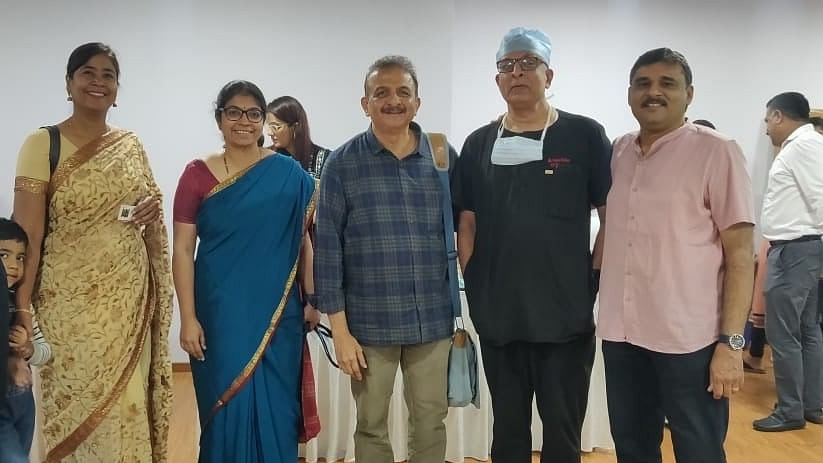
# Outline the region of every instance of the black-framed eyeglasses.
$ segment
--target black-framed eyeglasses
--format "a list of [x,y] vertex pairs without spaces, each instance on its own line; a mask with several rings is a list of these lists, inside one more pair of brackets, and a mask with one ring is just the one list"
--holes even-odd
[[259,108],[252,108],[245,110],[235,106],[228,106],[230,107],[218,108],[229,121],[238,121],[245,115],[248,121],[254,123],[259,123],[265,118],[265,112]]
[[520,58],[512,58],[500,60],[496,63],[497,69],[499,73],[512,73],[517,63],[522,71],[531,71],[536,69],[543,62],[540,58],[533,56],[525,56]]

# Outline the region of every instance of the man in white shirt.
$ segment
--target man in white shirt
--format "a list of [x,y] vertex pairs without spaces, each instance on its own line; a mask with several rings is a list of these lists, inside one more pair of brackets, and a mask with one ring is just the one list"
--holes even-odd
[[817,305],[818,283],[823,263],[823,137],[809,121],[810,108],[807,99],[800,93],[788,92],[777,95],[768,102],[766,115],[767,133],[774,145],[781,148],[770,170],[761,216],[763,235],[772,244],[767,259],[766,306],[766,335],[773,352],[774,370],[778,399],[777,406],[772,414],[752,424],[757,431],[786,431],[805,427],[806,421],[823,425],[823,342]]

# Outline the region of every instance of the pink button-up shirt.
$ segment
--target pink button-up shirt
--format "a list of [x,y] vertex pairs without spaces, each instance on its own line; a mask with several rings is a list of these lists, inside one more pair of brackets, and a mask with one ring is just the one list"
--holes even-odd
[[710,129],[688,123],[656,141],[642,158],[637,133],[626,134],[614,143],[612,163],[613,183],[607,201],[604,255],[600,289],[598,336],[607,341],[626,342],[657,352],[677,354],[694,352],[714,342],[719,334],[723,279],[723,251],[719,232],[739,223],[753,223],[753,206],[751,182],[741,149],[737,143]]

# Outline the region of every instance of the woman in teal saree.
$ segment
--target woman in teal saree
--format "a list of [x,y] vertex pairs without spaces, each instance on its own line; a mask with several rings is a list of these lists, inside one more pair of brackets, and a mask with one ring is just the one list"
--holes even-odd
[[[265,113],[265,99],[255,85],[244,81],[232,81],[219,94],[215,116],[226,141],[226,152],[189,163],[180,179],[175,200],[175,234],[174,275],[181,312],[181,345],[191,356],[192,371],[201,425],[200,462],[272,463],[297,461],[298,432],[302,417],[300,402],[301,370],[305,321],[316,322],[316,309],[303,303],[299,288],[306,293],[313,292],[310,272],[302,274],[310,254],[305,252],[306,225],[313,214],[315,182],[294,160],[258,147]],[[195,237],[199,238],[196,256],[193,260]]]

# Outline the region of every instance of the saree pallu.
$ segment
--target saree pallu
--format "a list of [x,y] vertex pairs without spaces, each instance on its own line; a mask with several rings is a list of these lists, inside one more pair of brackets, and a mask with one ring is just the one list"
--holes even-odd
[[315,183],[295,161],[280,155],[271,155],[250,168],[216,186],[200,206],[197,219],[199,242],[195,264],[195,304],[197,317],[203,329],[207,346],[204,362],[191,358],[193,377],[201,424],[200,462],[231,463],[297,462],[298,427],[301,413],[299,402],[304,315],[294,284],[306,219],[313,214]]
[[167,236],[162,217],[144,230],[134,224],[117,221],[120,205],[134,205],[146,196],[161,197],[141,144],[132,132],[113,130],[79,149],[59,166],[48,185],[48,226],[34,300],[43,334],[53,348],[53,360],[41,370],[44,420],[43,436],[47,451],[46,462],[148,462],[161,463],[167,461],[167,439],[171,409],[171,364],[168,351],[168,332],[170,324],[172,295]]

